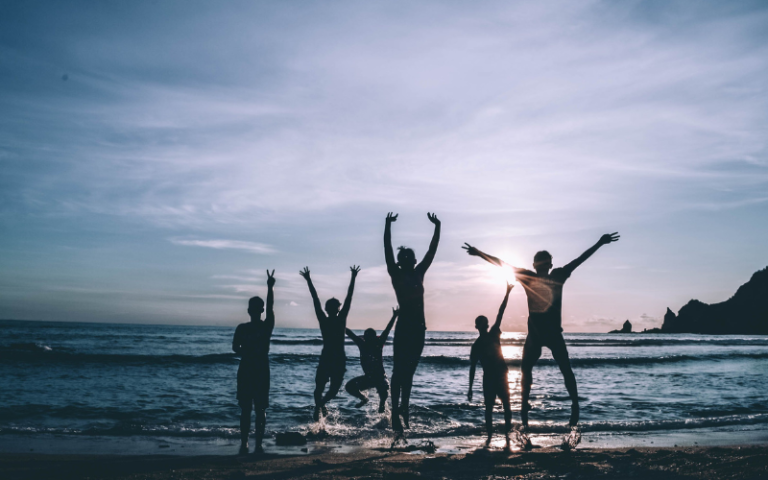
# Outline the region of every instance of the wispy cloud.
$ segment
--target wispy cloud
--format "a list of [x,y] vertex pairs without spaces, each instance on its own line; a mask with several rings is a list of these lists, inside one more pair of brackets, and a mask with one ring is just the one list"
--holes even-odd
[[274,254],[276,251],[272,246],[262,243],[232,240],[215,239],[211,240],[200,240],[188,239],[170,238],[170,242],[177,245],[201,247],[216,249],[228,249],[243,250],[259,254]]

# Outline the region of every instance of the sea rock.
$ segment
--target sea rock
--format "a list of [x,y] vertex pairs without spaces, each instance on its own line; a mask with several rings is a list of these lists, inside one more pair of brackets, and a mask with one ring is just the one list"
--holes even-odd
[[613,330],[608,333],[632,333],[632,325],[630,321],[626,320],[620,330]]
[[663,333],[727,334],[736,334],[757,335],[768,334],[768,267],[755,273],[748,282],[742,285],[730,299],[716,304],[707,304],[697,300],[691,300],[675,315],[668,307],[661,329]]
[[297,432],[287,432],[276,434],[275,441],[277,446],[301,446],[307,444],[307,440],[301,433]]

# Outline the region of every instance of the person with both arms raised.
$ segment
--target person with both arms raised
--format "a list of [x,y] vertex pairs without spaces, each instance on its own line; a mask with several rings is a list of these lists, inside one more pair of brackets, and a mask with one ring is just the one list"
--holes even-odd
[[513,285],[507,283],[506,293],[497,315],[494,325],[488,330],[488,318],[482,315],[475,318],[475,327],[480,335],[471,347],[468,400],[472,401],[474,377],[477,363],[480,362],[483,369],[483,388],[487,434],[487,446],[491,442],[493,430],[492,421],[493,408],[497,397],[501,400],[504,409],[505,425],[505,434],[508,442],[511,429],[511,418],[510,397],[508,379],[508,368],[502,353],[500,341],[501,333],[500,327],[503,316]]
[[391,330],[399,314],[399,309],[393,308],[393,313],[391,319],[379,337],[373,328],[366,329],[362,338],[358,336],[349,329],[345,329],[347,334],[359,348],[361,365],[365,374],[348,381],[345,387],[347,392],[360,400],[356,407],[361,407],[369,401],[367,396],[361,391],[376,388],[380,400],[378,412],[382,414],[385,410],[389,387],[387,377],[384,369],[382,356],[383,348],[387,341]]
[[267,281],[268,289],[265,320],[261,321],[261,315],[264,311],[264,302],[258,295],[249,300],[248,312],[251,322],[241,324],[236,328],[231,349],[242,358],[237,373],[237,396],[241,411],[241,441],[240,454],[248,453],[248,441],[250,425],[251,409],[255,409],[256,415],[255,425],[256,445],[254,453],[263,453],[262,442],[265,433],[266,415],[269,400],[270,380],[270,368],[268,355],[272,333],[275,325],[274,307],[274,269],[271,274],[267,269]]
[[[313,300],[313,304],[323,340],[323,346],[315,380],[316,385],[314,393],[315,408],[313,417],[315,421],[319,420],[321,412],[324,416],[327,412],[325,405],[336,396],[341,387],[346,369],[346,356],[344,348],[346,323],[348,314],[350,310],[356,277],[361,268],[357,266],[351,266],[351,277],[346,298],[343,307],[336,298],[329,299],[325,305],[326,312],[322,311],[321,303],[311,279],[308,267],[300,271],[300,275],[305,278]],[[329,390],[323,395],[324,388],[330,380]]]

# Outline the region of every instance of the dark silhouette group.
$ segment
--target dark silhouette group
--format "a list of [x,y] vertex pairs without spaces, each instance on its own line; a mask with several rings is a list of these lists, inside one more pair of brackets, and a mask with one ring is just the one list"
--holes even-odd
[[[390,387],[383,364],[382,352],[394,325],[391,426],[398,435],[409,428],[409,409],[413,380],[425,344],[424,275],[434,260],[440,238],[441,222],[434,213],[426,214],[435,227],[429,248],[422,261],[418,263],[413,249],[401,246],[395,259],[391,238],[391,229],[398,216],[390,212],[385,219],[384,248],[386,265],[399,306],[380,335],[371,327],[360,337],[346,327],[359,266],[352,266],[348,290],[343,306],[335,297],[326,301],[324,312],[307,266],[300,273],[308,285],[322,336],[323,346],[316,374],[314,420],[318,420],[327,414],[326,405],[339,393],[346,369],[345,334],[359,348],[361,364],[364,374],[347,382],[346,391],[359,400],[358,408],[370,401],[363,391],[375,388],[379,396],[379,412],[384,413]],[[523,427],[527,429],[533,367],[541,355],[543,346],[549,348],[563,375],[572,404],[570,425],[575,426],[580,418],[577,388],[561,327],[562,293],[563,285],[577,267],[604,245],[617,241],[620,237],[615,233],[603,235],[595,245],[564,267],[552,269],[552,256],[544,250],[534,256],[534,271],[513,267],[516,279],[525,289],[529,311],[528,332],[522,354],[521,418]],[[251,321],[237,326],[233,341],[233,351],[241,357],[237,378],[237,396],[241,411],[241,453],[248,453],[251,410],[256,412],[256,452],[261,452],[269,400],[270,377],[268,353],[275,322],[274,309],[274,270],[266,273],[268,289],[265,320],[260,319],[266,306],[260,297],[250,298],[248,311]],[[474,324],[480,335],[472,346],[468,399],[472,401],[472,390],[477,362],[482,366],[486,425],[489,443],[493,433],[492,414],[497,397],[504,408],[507,443],[511,429],[511,412],[507,365],[501,350],[501,322],[513,285],[509,284],[492,328],[485,316],[476,317]],[[466,243],[463,247],[469,255],[478,256],[499,267],[509,266],[503,261]]]

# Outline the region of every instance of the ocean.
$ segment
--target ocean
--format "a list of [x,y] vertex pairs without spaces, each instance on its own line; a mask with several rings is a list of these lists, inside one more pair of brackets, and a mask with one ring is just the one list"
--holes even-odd
[[[223,327],[94,324],[84,323],[0,321],[0,435],[1,449],[25,439],[55,438],[62,442],[94,437],[109,443],[141,438],[180,445],[196,443],[220,446],[219,452],[234,453],[238,443],[239,408],[236,399],[236,375],[239,359],[230,350],[235,326]],[[768,439],[768,336],[729,336],[565,333],[581,401],[581,431],[586,441],[610,445],[612,439],[668,438],[692,444],[703,438],[735,438],[756,432]],[[357,401],[343,390],[329,405],[329,416],[321,423],[312,422],[314,377],[322,344],[318,329],[275,329],[270,354],[272,385],[267,420],[267,437],[289,430],[306,434],[311,443],[347,445],[388,445],[392,438],[386,415],[377,414],[378,399],[374,389],[368,393],[372,401],[360,410],[354,407]],[[476,333],[428,331],[426,347],[414,381],[409,438],[452,444],[483,440],[482,369],[478,370],[474,402],[467,402],[469,351]],[[532,395],[531,430],[544,444],[568,432],[569,400],[559,371],[547,350],[535,368]],[[504,333],[501,346],[508,363],[514,423],[519,424],[520,390],[520,356],[525,333]],[[346,380],[362,374],[357,348],[349,341]],[[386,372],[391,373],[391,343],[384,350]],[[496,419],[500,432],[503,418],[499,404]]]

